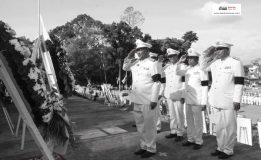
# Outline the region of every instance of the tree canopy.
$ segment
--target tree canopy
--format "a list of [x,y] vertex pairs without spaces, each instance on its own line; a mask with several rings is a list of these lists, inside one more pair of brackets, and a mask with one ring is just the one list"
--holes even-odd
[[184,34],[181,39],[176,38],[154,39],[150,34],[143,34],[138,25],[138,23],[131,23],[136,21],[131,21],[132,18],[136,18],[139,21],[144,21],[142,14],[134,9],[133,7],[127,7],[121,18],[122,21],[118,22],[119,23],[114,22],[111,24],[103,24],[102,22],[95,20],[91,17],[85,14],[78,15],[76,18],[62,26],[58,26],[49,32],[51,34],[56,35],[63,44],[63,48],[68,55],[68,61],[77,83],[79,84],[86,85],[90,79],[94,84],[109,83],[116,86],[117,81],[116,79],[121,75],[122,69],[122,64],[124,59],[131,50],[135,48],[135,43],[136,39],[140,39],[144,41],[152,44],[151,52],[153,52],[164,55],[166,54],[166,48],[172,48],[178,50],[183,54],[190,48],[191,44],[198,40],[197,34],[193,31],[189,31]]

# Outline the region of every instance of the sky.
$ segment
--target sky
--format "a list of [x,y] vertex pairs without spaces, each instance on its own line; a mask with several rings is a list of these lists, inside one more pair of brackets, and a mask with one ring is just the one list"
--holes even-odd
[[[172,0],[86,0],[41,0],[40,10],[47,30],[52,29],[74,19],[78,14],[85,14],[89,15],[95,19],[107,24],[120,21],[120,17],[125,9],[130,6],[142,13],[145,18],[145,22],[140,27],[142,32],[152,35],[153,39],[170,37],[181,38],[184,33],[191,30],[197,33],[199,40],[191,46],[200,53],[219,40],[234,44],[231,50],[231,55],[240,58],[244,64],[249,64],[254,59],[261,58],[261,12],[260,8],[261,4],[261,0]],[[32,40],[36,38],[38,34],[38,5],[37,0],[0,0],[0,19],[10,25],[16,32],[18,36],[26,36]],[[216,4],[224,4],[222,3],[237,4],[241,4],[241,16],[220,16],[212,15],[212,6]]]

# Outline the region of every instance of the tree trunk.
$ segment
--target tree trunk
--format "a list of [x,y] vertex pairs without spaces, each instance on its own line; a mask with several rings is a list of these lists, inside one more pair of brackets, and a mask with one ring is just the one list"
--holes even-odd
[[119,60],[119,78],[118,76],[119,84],[119,91],[121,91],[121,60]]
[[103,67],[104,72],[105,82],[107,85],[107,75],[105,69]]

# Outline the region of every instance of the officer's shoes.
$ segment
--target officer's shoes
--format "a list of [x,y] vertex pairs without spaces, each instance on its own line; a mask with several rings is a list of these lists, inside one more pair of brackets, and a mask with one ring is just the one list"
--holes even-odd
[[171,134],[165,136],[165,138],[167,138],[168,139],[177,137],[177,134],[173,134],[169,133]]
[[137,127],[136,124],[133,124],[132,127],[135,128]]
[[147,151],[141,155],[141,158],[147,158],[151,157],[157,153],[154,153]]
[[161,130],[157,130],[157,134],[161,133]]
[[179,142],[183,140],[183,136],[178,136],[175,138],[175,142]]
[[202,145],[196,144],[195,144],[193,148],[194,150],[198,150],[201,149]]
[[224,153],[218,150],[216,150],[210,154],[212,155],[210,156],[218,156],[222,153]]
[[223,152],[219,155],[218,154],[218,158],[221,159],[226,159],[234,155],[229,155]]
[[147,150],[141,149],[138,150],[133,153],[136,155],[141,155],[147,152],[145,151]]
[[186,146],[184,147],[195,145],[195,143],[187,141],[183,143],[182,142],[182,146]]

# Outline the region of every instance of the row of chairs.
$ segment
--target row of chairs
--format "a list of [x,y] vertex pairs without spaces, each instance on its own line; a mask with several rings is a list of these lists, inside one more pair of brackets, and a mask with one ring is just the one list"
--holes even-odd
[[244,104],[255,105],[261,106],[261,97],[255,96],[242,96],[242,101],[240,101]]
[[261,105],[261,92],[256,91],[258,92],[256,92],[246,91],[244,92],[243,93],[242,100],[240,101],[244,104],[255,105]]
[[[12,120],[8,111],[7,106],[5,106],[1,100],[0,102],[0,106],[2,109],[4,113],[5,118],[8,124],[10,131],[13,136],[18,137],[19,131],[20,126],[22,118],[20,114],[17,121],[17,123],[16,128]],[[22,129],[21,142],[20,149],[23,150],[24,148],[25,140],[26,124],[23,119],[22,124]]]
[[101,87],[102,91],[98,93],[95,93],[98,91],[93,91],[93,94],[87,93],[86,94],[87,90],[86,87],[80,86],[79,85],[77,86],[75,91],[80,95],[82,96],[90,99],[90,96],[94,95],[92,96],[98,95],[102,97],[104,97],[104,104],[108,105],[109,106],[117,106],[117,107],[125,104],[126,102],[119,93],[121,92],[112,89],[114,88],[110,85],[112,84],[102,84]]

